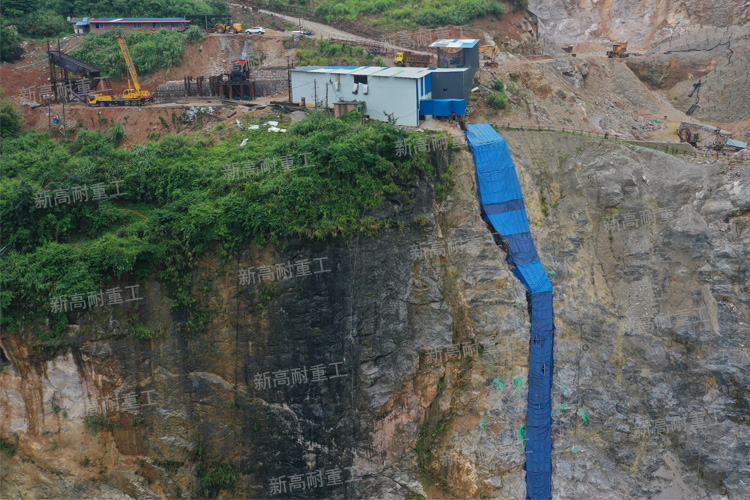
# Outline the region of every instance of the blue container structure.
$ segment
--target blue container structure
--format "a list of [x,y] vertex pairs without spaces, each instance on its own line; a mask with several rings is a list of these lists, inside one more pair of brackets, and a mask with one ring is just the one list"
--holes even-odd
[[463,116],[466,112],[466,101],[463,99],[422,99],[420,103],[420,115],[445,116],[451,116],[453,112],[458,116]]

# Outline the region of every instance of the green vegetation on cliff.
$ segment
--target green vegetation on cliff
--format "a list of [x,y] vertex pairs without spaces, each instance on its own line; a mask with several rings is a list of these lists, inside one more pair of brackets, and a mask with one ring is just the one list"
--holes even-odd
[[[155,33],[147,33],[143,32],[126,34],[125,36],[129,51],[139,74],[147,75],[164,68],[169,69],[180,64],[184,53],[186,35],[170,29],[162,29]],[[109,32],[101,35],[91,34],[86,36],[81,47],[71,52],[72,56],[97,67],[102,71],[102,75],[111,78],[127,75],[127,68],[118,43],[114,36],[115,32]]]
[[7,61],[11,62],[20,59],[23,53],[23,49],[20,43],[20,38],[15,27],[9,26],[0,27],[0,61]]
[[[226,259],[251,242],[263,244],[270,240],[282,244],[290,238],[321,239],[373,233],[392,224],[367,215],[370,210],[381,205],[387,197],[403,197],[421,172],[432,172],[426,152],[399,158],[394,144],[408,133],[389,124],[375,121],[363,123],[357,113],[338,119],[314,112],[281,135],[262,130],[231,131],[223,144],[204,133],[174,135],[127,150],[114,147],[114,134],[80,129],[75,139],[58,141],[45,132],[27,131],[0,143],[4,166],[0,180],[0,284],[3,328],[16,329],[45,318],[50,322],[39,335],[41,340],[52,340],[63,333],[68,322],[86,311],[52,312],[51,298],[81,294],[116,286],[133,286],[158,271],[179,314],[201,313],[191,289],[191,270],[200,255],[210,250]],[[277,164],[291,158],[295,166],[301,166],[306,152],[309,167],[258,173],[254,178],[230,179],[224,168],[236,163],[241,175],[245,162],[262,163],[264,159],[275,159]],[[104,183],[108,198],[94,199],[93,184]],[[88,186],[88,200],[72,198],[79,186]],[[244,137],[250,139],[245,147],[237,147]]]
[[213,14],[222,15],[228,12],[226,2],[222,0],[78,0],[71,1],[52,0],[3,0],[0,4],[0,13],[2,25],[11,25],[16,26],[20,35],[24,37],[39,38],[73,35],[73,24],[67,21],[67,17],[173,17],[181,17],[185,14]]
[[[19,133],[22,120],[22,116],[20,112],[13,104],[10,100],[4,99],[0,99],[0,134],[0,138],[13,137]],[[0,98],[4,97],[4,89],[0,89]]]
[[346,44],[338,44],[325,40],[318,41],[308,38],[304,38],[300,40],[300,45],[296,53],[297,66],[316,65],[324,66],[329,65],[360,66],[384,66],[382,58],[374,55],[366,51],[361,47],[357,47]]
[[[363,16],[373,16],[373,21],[401,26],[416,25],[428,26],[437,25],[463,25],[476,18],[487,15],[493,15],[500,19],[506,12],[504,4],[496,0],[376,0],[372,1],[352,0],[321,0],[314,11],[315,15],[324,19],[328,22],[347,20],[353,22]],[[266,0],[263,4],[276,8],[305,7],[295,0]]]
[[233,464],[223,463],[207,465],[201,462],[196,468],[196,474],[199,484],[199,492],[200,498],[215,499],[221,491],[226,490],[232,491],[240,478],[239,471]]

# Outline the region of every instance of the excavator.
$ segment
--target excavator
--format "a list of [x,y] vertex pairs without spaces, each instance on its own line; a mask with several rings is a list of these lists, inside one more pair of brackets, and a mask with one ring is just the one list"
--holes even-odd
[[123,93],[121,98],[111,96],[97,93],[89,96],[89,100],[88,104],[92,106],[135,105],[139,106],[149,102],[154,102],[154,98],[148,90],[142,90],[139,84],[138,76],[127,46],[124,36],[117,34],[114,36],[118,41],[122,53],[131,79],[128,82],[128,87]]
[[485,61],[485,66],[492,66],[494,67],[498,65],[495,60],[499,51],[498,46],[493,46],[487,45],[485,46],[480,46],[480,52],[491,51],[491,57],[490,61]]
[[627,42],[614,42],[612,50],[606,52],[607,58],[624,58],[628,57],[627,48]]

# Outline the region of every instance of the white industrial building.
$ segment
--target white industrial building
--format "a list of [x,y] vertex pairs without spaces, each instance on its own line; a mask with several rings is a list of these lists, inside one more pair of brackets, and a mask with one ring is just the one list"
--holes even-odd
[[[461,82],[467,78],[455,78],[456,74],[471,71],[467,68],[360,67],[344,66],[305,66],[291,69],[291,90],[290,101],[311,106],[333,108],[335,103],[352,102],[363,102],[366,107],[366,115],[372,119],[387,121],[390,114],[394,116],[397,125],[418,126],[422,112],[422,101],[432,99],[432,89],[436,84],[441,86],[441,97],[448,98],[463,99],[466,93]],[[442,84],[450,80],[451,84]]]

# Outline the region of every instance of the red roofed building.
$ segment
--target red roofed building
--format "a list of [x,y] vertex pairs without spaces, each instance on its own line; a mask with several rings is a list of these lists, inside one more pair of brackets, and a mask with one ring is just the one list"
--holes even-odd
[[124,32],[155,32],[162,28],[173,29],[187,28],[191,21],[181,18],[84,18],[75,24],[75,29],[76,33],[85,34],[90,32],[100,34],[119,28]]

